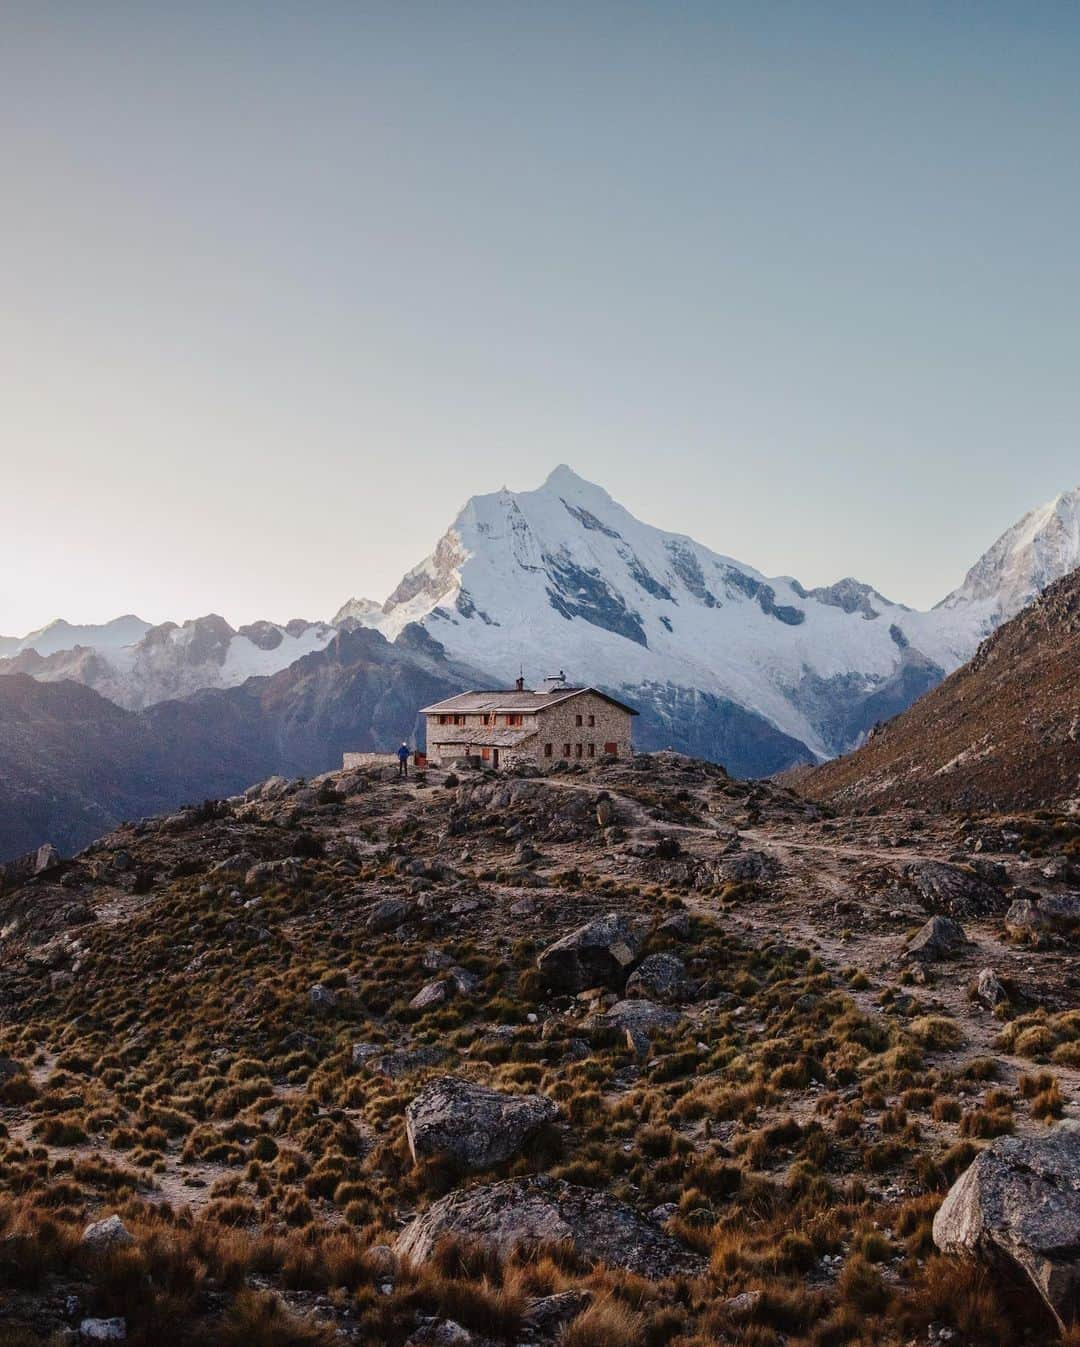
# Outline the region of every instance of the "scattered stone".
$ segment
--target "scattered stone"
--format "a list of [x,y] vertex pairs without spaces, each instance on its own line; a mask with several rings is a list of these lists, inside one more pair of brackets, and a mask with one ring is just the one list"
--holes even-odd
[[693,998],[695,988],[681,959],[671,953],[661,952],[647,956],[627,979],[625,994],[629,997],[646,997],[668,1004],[677,1004]]
[[516,1156],[542,1127],[553,1122],[559,1113],[558,1105],[541,1095],[513,1095],[490,1089],[456,1077],[445,1076],[430,1082],[406,1108],[406,1131],[411,1153],[416,1161],[435,1155],[446,1155],[461,1169],[472,1171],[486,1169]]
[[325,1014],[333,1010],[338,1002],[336,992],[320,983],[316,983],[309,989],[308,998],[310,1006],[316,1013]]
[[687,911],[678,911],[664,920],[658,928],[660,933],[677,940],[684,941],[690,938],[692,931],[691,917]]
[[923,926],[908,944],[902,955],[903,959],[929,963],[953,958],[968,941],[966,934],[958,923],[947,917],[933,916]]
[[1009,1001],[1009,995],[992,968],[982,968],[978,974],[975,986],[975,999],[991,1010]]
[[105,1250],[133,1243],[133,1238],[119,1215],[114,1213],[108,1217],[89,1224],[84,1230],[80,1241],[83,1246],[98,1251]]
[[613,1028],[628,1034],[643,1035],[647,1042],[656,1033],[671,1029],[682,1023],[683,1017],[678,1011],[660,1006],[644,998],[638,998],[618,1001],[607,1010],[593,1017],[589,1028]]
[[444,980],[437,980],[427,984],[410,1000],[409,1005],[411,1009],[424,1011],[433,1009],[445,1003],[449,998],[449,983]]
[[245,885],[250,886],[260,885],[265,886],[276,884],[293,884],[299,879],[302,872],[303,857],[289,857],[281,860],[260,862],[254,865],[246,872],[244,879]]
[[369,913],[366,924],[371,933],[382,933],[396,929],[413,918],[416,910],[415,903],[405,898],[391,896],[377,902]]
[[592,1293],[585,1289],[574,1289],[531,1300],[528,1304],[522,1317],[523,1326],[535,1335],[553,1337],[559,1329],[585,1310],[592,1301]]
[[734,854],[723,859],[716,867],[717,877],[721,883],[733,883],[758,882],[769,878],[776,873],[777,865],[773,859],[761,851],[747,851]]
[[1016,898],[1009,907],[1005,917],[1006,931],[1015,938],[1037,939],[1044,934],[1058,934],[1073,936],[1080,932],[1080,892],[1050,895],[1028,895]]
[[127,1327],[125,1318],[100,1319],[96,1318],[87,1318],[82,1320],[79,1326],[79,1336],[81,1341],[91,1343],[125,1342],[127,1337]]
[[586,1257],[653,1279],[675,1274],[701,1271],[702,1258],[605,1192],[577,1187],[542,1175],[459,1189],[436,1202],[407,1225],[395,1242],[398,1255],[418,1264],[428,1260],[443,1237],[457,1235],[490,1247],[499,1257],[506,1257],[519,1247],[567,1240]]
[[1080,1127],[1062,1123],[1045,1135],[1033,1138],[1001,1137],[990,1144],[951,1187],[933,1221],[933,1241],[942,1252],[969,1255],[1008,1272],[1018,1270],[1028,1277],[1063,1330],[1080,1312]]
[[752,1318],[764,1299],[764,1293],[760,1291],[750,1291],[741,1293],[726,1299],[722,1302],[721,1307],[731,1319],[737,1322],[742,1322]]
[[446,1060],[448,1054],[445,1050],[434,1046],[422,1046],[412,1049],[403,1049],[387,1052],[363,1063],[371,1070],[395,1080],[418,1070],[439,1066]]
[[623,914],[611,912],[576,929],[546,948],[538,957],[538,968],[550,987],[558,991],[577,992],[599,984],[621,987],[627,972],[640,951],[644,931]]

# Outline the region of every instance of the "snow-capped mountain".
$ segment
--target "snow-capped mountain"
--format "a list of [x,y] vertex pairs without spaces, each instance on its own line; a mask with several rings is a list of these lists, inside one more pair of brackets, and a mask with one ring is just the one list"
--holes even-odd
[[100,650],[113,650],[136,643],[150,629],[151,624],[129,613],[104,624],[75,626],[62,619],[58,619],[22,637],[0,637],[0,657],[11,657],[28,650],[35,650],[39,655],[48,656],[60,651],[69,651],[78,646],[89,647]]
[[969,657],[986,629],[1011,614],[1009,608],[1076,563],[1075,518],[1056,504],[1023,520],[1002,555],[1001,584],[958,593],[930,613],[911,611],[851,577],[826,588],[807,589],[792,577],[770,577],[685,537],[641,523],[602,490],[561,465],[535,492],[499,492],[470,499],[430,556],[405,576],[378,614],[360,610],[350,614],[392,638],[410,622],[421,623],[455,658],[467,660],[506,682],[523,669],[531,680],[563,668],[571,678],[605,686],[634,703],[644,713],[638,738],[646,745],[668,743],[726,761],[736,772],[770,772],[800,759],[830,757],[855,745],[874,722],[894,715]]
[[1080,485],[1030,512],[1007,530],[970,570],[961,586],[942,601],[937,611],[965,613],[974,636],[974,644],[1021,611],[1050,584],[1080,567]]
[[[186,696],[206,688],[226,688],[239,685],[252,676],[274,674],[308,654],[325,647],[337,632],[332,625],[295,620],[282,626],[264,620],[235,630],[221,616],[209,615],[180,624],[169,622],[151,628],[137,619],[120,619],[104,628],[67,629],[90,634],[87,643],[59,648],[44,641],[49,653],[26,637],[20,652],[0,662],[0,673],[25,672],[45,682],[73,678],[127,709],[139,709],[167,699]],[[111,629],[124,622],[136,623],[141,629],[130,643],[98,642],[95,633]],[[60,623],[55,623],[45,630],[51,633]]]

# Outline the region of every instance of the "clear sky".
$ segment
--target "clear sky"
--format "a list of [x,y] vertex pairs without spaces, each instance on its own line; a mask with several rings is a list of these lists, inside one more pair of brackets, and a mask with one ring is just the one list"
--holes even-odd
[[817,585],[850,573],[913,605],[939,599],[992,539],[1028,508],[1080,482],[1080,6],[1048,0],[863,3],[404,0],[285,3],[6,0],[0,13],[0,243],[0,632],[19,633],[57,615],[88,622],[132,610],[153,621],[219,611],[232,620],[328,616],[351,593],[381,598],[430,548],[471,493],[535,486],[562,460],[641,516],[763,569]]

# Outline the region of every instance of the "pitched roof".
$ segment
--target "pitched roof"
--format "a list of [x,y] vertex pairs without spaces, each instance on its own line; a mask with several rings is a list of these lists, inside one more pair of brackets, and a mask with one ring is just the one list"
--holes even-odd
[[639,714],[635,709],[594,687],[560,688],[544,693],[527,690],[476,690],[464,692],[421,709],[422,714],[441,713],[486,712],[490,713],[513,712],[536,712],[585,693],[591,693],[632,715]]

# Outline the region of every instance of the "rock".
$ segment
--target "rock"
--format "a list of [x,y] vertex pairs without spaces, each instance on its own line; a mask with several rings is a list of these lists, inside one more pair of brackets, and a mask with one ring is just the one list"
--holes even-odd
[[925,963],[936,962],[954,957],[967,942],[967,937],[962,927],[950,918],[941,916],[932,916],[908,944],[901,957],[906,960],[914,960]]
[[433,1321],[423,1326],[407,1340],[406,1347],[470,1347],[479,1341],[470,1331],[454,1320],[444,1319]]
[[1031,939],[1046,934],[1058,934],[1073,936],[1080,932],[1080,893],[1065,893],[1052,895],[1040,895],[1032,894],[1016,898],[1009,907],[1005,917],[1006,932],[1015,937]]
[[367,1249],[364,1256],[365,1263],[375,1278],[384,1278],[393,1276],[397,1270],[397,1258],[392,1247],[386,1244],[374,1244]]
[[692,931],[691,919],[689,913],[685,911],[678,911],[663,921],[658,928],[660,933],[674,939],[684,941],[690,938]]
[[448,1000],[450,992],[448,981],[438,980],[427,984],[410,1000],[409,1005],[413,1010],[427,1011],[438,1007]]
[[1030,1280],[1062,1328],[1080,1316],[1080,1127],[1063,1123],[1041,1137],[1000,1137],[981,1153],[950,1189],[933,1222],[933,1241],[942,1252],[972,1256],[1009,1273],[1018,1270]]
[[559,1112],[557,1104],[541,1095],[516,1095],[493,1090],[456,1077],[445,1076],[432,1080],[406,1108],[406,1131],[411,1153],[416,1161],[432,1155],[446,1155],[462,1170],[482,1170],[515,1157],[542,1127],[554,1121]]
[[991,1010],[1009,1001],[1009,996],[993,969],[988,967],[983,969],[978,973],[975,987],[975,999]]
[[60,863],[61,857],[56,847],[49,843],[44,843],[37,850],[34,856],[33,874],[38,875],[52,868]]
[[125,1342],[127,1337],[126,1319],[122,1318],[99,1319],[95,1318],[87,1318],[82,1320],[79,1326],[79,1337],[82,1342],[98,1343]]
[[621,987],[629,968],[641,949],[643,931],[622,914],[611,912],[583,925],[546,948],[538,957],[538,967],[548,986],[557,991],[577,992],[598,984]]
[[574,1289],[530,1300],[522,1317],[523,1326],[533,1334],[549,1337],[554,1336],[559,1329],[586,1309],[592,1300],[592,1293],[586,1289]]
[[730,855],[719,862],[716,867],[717,879],[723,883],[757,882],[771,877],[777,870],[776,862],[764,853],[759,851],[747,851]]
[[298,880],[302,871],[303,857],[289,857],[281,860],[260,862],[254,865],[245,873],[244,881],[247,886],[267,886],[275,884],[292,884]]
[[367,929],[373,933],[381,933],[391,931],[406,923],[415,916],[416,906],[412,901],[401,897],[391,896],[378,901],[370,911],[366,923]]
[[337,1003],[337,997],[334,991],[320,983],[316,983],[309,989],[308,998],[310,1006],[316,1013],[323,1014],[328,1013],[334,1009]]
[[81,1244],[85,1247],[99,1251],[134,1243],[133,1238],[119,1215],[114,1213],[108,1217],[87,1225],[81,1237]]
[[254,858],[250,853],[238,852],[218,862],[210,868],[209,875],[223,878],[232,875],[245,876],[256,862]]
[[506,1257],[519,1247],[567,1240],[585,1257],[653,1279],[684,1272],[693,1274],[704,1266],[699,1256],[620,1202],[600,1191],[578,1187],[541,1175],[470,1187],[450,1193],[411,1221],[395,1242],[398,1255],[415,1263],[427,1261],[442,1238],[456,1235],[491,1248],[500,1257]]
[[593,1017],[588,1024],[592,1028],[612,1028],[630,1035],[643,1035],[647,1042],[656,1033],[674,1028],[683,1021],[683,1016],[678,1012],[658,1005],[644,998],[619,1000],[606,1011]]
[[398,1079],[415,1071],[441,1065],[446,1060],[447,1052],[443,1049],[433,1046],[421,1046],[413,1049],[402,1049],[386,1052],[381,1056],[368,1060],[365,1064],[369,1069],[393,1079]]
[[924,860],[911,863],[903,867],[902,874],[927,910],[957,919],[987,916],[1001,910],[1004,902],[1001,890],[969,869],[945,862]]
[[721,1307],[731,1319],[737,1322],[742,1322],[752,1317],[761,1304],[764,1298],[764,1293],[760,1291],[742,1292],[721,1302]]
[[686,968],[681,959],[672,954],[661,952],[647,956],[628,978],[626,985],[626,996],[631,997],[643,996],[668,1004],[676,1004],[692,998],[694,991],[694,986],[687,974]]

